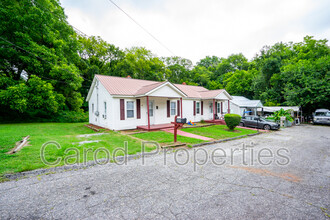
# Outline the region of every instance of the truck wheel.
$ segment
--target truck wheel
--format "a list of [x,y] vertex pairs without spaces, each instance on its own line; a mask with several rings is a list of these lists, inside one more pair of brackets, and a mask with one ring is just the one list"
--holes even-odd
[[240,121],[239,126],[244,127],[244,123],[242,121],[241,123]]

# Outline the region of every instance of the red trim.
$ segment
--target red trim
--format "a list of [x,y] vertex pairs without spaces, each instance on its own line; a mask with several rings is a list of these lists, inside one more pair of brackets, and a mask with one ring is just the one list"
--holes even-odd
[[213,98],[213,120],[215,120],[215,100]]
[[120,120],[125,120],[125,100],[124,99],[120,99]]
[[177,115],[180,116],[180,100],[177,100]]
[[182,107],[182,98],[180,98],[181,110],[181,118],[183,118]]
[[149,107],[149,98],[147,95],[146,99],[147,103],[147,110],[148,124],[148,130],[150,130],[150,120]]
[[195,117],[196,113],[196,101],[193,101],[193,114]]
[[167,117],[170,117],[170,100],[167,100]]
[[137,115],[137,119],[140,119],[141,117],[141,110],[140,105],[141,107],[140,103],[140,99],[137,99],[136,101]]

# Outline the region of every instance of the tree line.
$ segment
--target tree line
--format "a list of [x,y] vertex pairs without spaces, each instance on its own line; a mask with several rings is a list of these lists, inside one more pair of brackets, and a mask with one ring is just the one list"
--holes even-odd
[[306,36],[301,43],[277,43],[272,46],[264,46],[250,62],[243,54],[233,54],[227,57],[208,56],[202,59],[195,65],[188,59],[176,56],[168,57],[158,57],[149,50],[142,47],[135,47],[123,50],[99,37],[92,36],[88,37],[77,33],[73,27],[69,25],[65,13],[58,0],[1,0],[0,5],[0,111],[2,118],[9,117],[17,118],[34,117],[46,118],[66,112],[74,112],[81,113],[88,110],[85,100],[92,81],[95,74],[108,75],[150,80],[162,81],[167,80],[173,83],[186,83],[190,85],[199,85],[211,89],[219,89],[224,88],[232,95],[239,95],[254,99],[260,99],[265,106],[288,105],[302,106],[307,115],[317,108],[330,108],[330,50],[327,39],[315,39],[311,36]]

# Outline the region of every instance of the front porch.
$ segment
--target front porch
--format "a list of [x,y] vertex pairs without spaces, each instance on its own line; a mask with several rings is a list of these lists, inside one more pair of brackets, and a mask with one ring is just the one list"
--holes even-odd
[[225,120],[221,119],[215,119],[211,120],[205,120],[206,123],[213,123],[219,125],[226,125]]
[[143,126],[137,126],[137,130],[138,129],[146,131],[154,131],[164,129],[174,128],[174,125],[170,123],[166,123],[168,124],[161,124],[153,125],[147,126],[149,125]]

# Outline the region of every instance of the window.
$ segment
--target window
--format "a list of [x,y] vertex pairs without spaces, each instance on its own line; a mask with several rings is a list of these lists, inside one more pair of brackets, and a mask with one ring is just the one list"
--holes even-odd
[[153,108],[154,110],[153,104],[154,102],[153,101],[149,101],[149,116],[152,117],[153,117]]
[[134,101],[127,101],[127,118],[133,118],[134,116]]
[[196,113],[199,114],[200,114],[200,102],[196,102]]
[[106,118],[107,112],[107,105],[106,104],[108,103],[104,102],[104,118]]
[[213,103],[211,102],[209,106],[210,110],[210,113],[213,113]]
[[171,102],[170,106],[171,114],[172,115],[176,115],[176,102]]
[[94,113],[94,104],[92,104],[92,113]]
[[220,113],[221,103],[219,101],[217,104],[217,113]]

